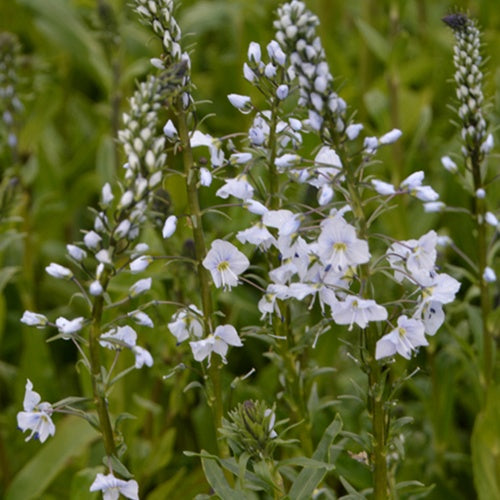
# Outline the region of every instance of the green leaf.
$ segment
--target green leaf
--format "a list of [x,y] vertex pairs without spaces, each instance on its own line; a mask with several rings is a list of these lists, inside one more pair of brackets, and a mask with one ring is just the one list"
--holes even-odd
[[15,476],[6,493],[5,500],[25,500],[38,499],[57,476],[67,466],[70,461],[81,454],[99,436],[85,420],[70,416],[56,423],[57,427],[55,436],[51,438],[42,446],[40,450]]
[[[289,494],[290,500],[306,500],[311,498],[313,492],[324,478],[329,467],[330,455],[330,449],[335,439],[339,433],[342,427],[341,417],[337,414],[335,418],[325,431],[312,457],[312,463],[314,463],[314,467],[309,466],[305,466],[294,481],[290,490]],[[318,468],[317,466],[318,462],[324,462],[324,468]]]
[[208,482],[215,492],[218,495],[225,500],[241,500],[241,493],[238,492],[232,489],[228,483],[221,468],[215,460],[204,455],[202,450],[201,462],[202,460],[202,465],[206,478]]
[[473,431],[471,440],[473,473],[477,493],[480,500],[500,499],[500,386],[497,385],[490,388],[487,397],[487,402],[486,406],[477,416]]
[[366,43],[368,47],[374,54],[378,58],[382,61],[387,63],[388,60],[391,53],[391,46],[387,40],[376,30],[362,20],[358,18],[356,22],[357,27]]

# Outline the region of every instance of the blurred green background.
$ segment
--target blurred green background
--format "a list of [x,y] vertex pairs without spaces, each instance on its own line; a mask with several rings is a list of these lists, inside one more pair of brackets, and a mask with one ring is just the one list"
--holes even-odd
[[[20,158],[15,171],[21,183],[11,212],[1,220],[0,261],[4,270],[0,278],[0,498],[15,499],[92,498],[85,489],[94,476],[100,453],[93,431],[82,421],[56,419],[57,435],[42,446],[37,442],[24,443],[23,435],[16,430],[15,415],[21,409],[26,377],[32,380],[46,402],[89,390],[84,375],[75,374],[76,352],[67,342],[45,343],[48,334],[23,327],[19,320],[25,308],[47,314],[52,318],[78,309],[78,304],[69,304],[72,289],[46,275],[43,268],[52,261],[64,263],[65,245],[80,238],[80,230],[92,224],[87,206],[96,204],[102,183],[113,181],[124,157],[114,138],[134,85],[150,70],[149,58],[158,56],[158,42],[140,25],[127,0],[1,0],[0,5],[0,30],[17,34],[21,47],[19,96],[25,107],[18,124]],[[415,170],[424,170],[429,182],[449,205],[467,205],[468,195],[440,165],[440,156],[459,149],[453,111],[452,33],[440,19],[458,6],[477,18],[483,31],[486,76],[484,92],[489,101],[489,120],[493,129],[498,126],[500,113],[500,10],[496,1],[389,0],[310,0],[305,3],[322,21],[319,30],[339,92],[369,134],[380,135],[396,126],[403,131],[402,141],[381,153],[376,175],[396,183]],[[407,384],[401,396],[402,412],[415,418],[406,437],[407,456],[397,477],[436,485],[429,498],[474,499],[470,438],[480,396],[470,345],[479,334],[475,308],[464,313],[457,305],[455,335],[442,329],[426,354],[422,353],[409,366],[424,365],[424,372]],[[186,372],[164,381],[160,378],[183,359],[165,326],[173,311],[157,311],[158,330],[143,333],[157,360],[153,369],[134,373],[113,394],[113,405],[137,416],[123,424],[130,468],[136,473],[145,499],[190,498],[208,490],[197,460],[183,456],[182,451],[213,447],[214,435],[206,425],[206,406],[195,391],[181,392],[192,376]],[[204,126],[214,136],[245,130],[249,118],[236,113],[225,97],[232,92],[258,96],[241,74],[249,41],[258,41],[264,46],[273,38],[272,19],[279,2],[268,0],[184,0],[177,15],[187,44],[191,46],[196,99],[211,101],[199,105],[199,114],[216,113]],[[411,238],[433,228],[444,228],[466,254],[473,254],[475,245],[467,219],[459,215],[425,215],[416,203],[390,218],[388,232],[395,238]],[[232,403],[251,396],[273,401],[277,383],[277,369],[262,359],[263,345],[249,341],[245,355],[233,353],[227,374],[228,381],[255,366],[259,367],[253,386],[236,390]],[[337,367],[335,382],[319,381],[319,394],[333,396],[352,391],[350,379],[356,376],[338,340],[324,337],[316,361]],[[182,270],[155,268],[157,294],[165,295],[183,279]],[[227,308],[236,323],[256,297],[240,290]],[[358,431],[366,417],[355,403],[344,404],[347,429]],[[357,487],[366,486],[367,470],[361,465],[345,459],[338,466],[356,468]],[[2,176],[12,171],[8,153],[2,155]],[[335,413],[330,408],[317,423],[320,430]]]

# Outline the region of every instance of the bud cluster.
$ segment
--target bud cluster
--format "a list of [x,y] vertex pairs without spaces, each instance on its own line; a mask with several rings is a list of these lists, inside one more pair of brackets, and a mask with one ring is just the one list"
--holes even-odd
[[277,9],[278,19],[273,23],[276,30],[276,38],[286,54],[290,54],[290,64],[298,78],[300,93],[299,105],[308,108],[310,125],[314,130],[322,130],[324,120],[334,124],[337,131],[342,132],[345,127],[343,116],[346,108],[345,102],[333,90],[333,78],[330,72],[325,53],[320,39],[316,32],[316,28],[319,24],[318,18],[308,10],[303,2],[299,0],[293,0]]
[[185,67],[190,68],[190,58],[188,53],[182,50],[180,42],[181,40],[181,30],[174,16],[174,0],[135,0],[136,10],[146,24],[150,25],[153,31],[162,40],[163,53],[161,58],[154,58],[150,61],[154,66],[160,69],[170,68],[173,64],[183,71],[178,72],[179,81],[177,83],[179,88],[184,90],[182,97],[182,101],[184,108],[188,108],[190,101],[189,87],[190,83],[189,72],[181,69]]
[[22,111],[23,107],[21,102],[17,94],[17,89],[19,82],[18,72],[20,60],[20,46],[16,37],[9,33],[0,33],[0,112],[1,116],[0,137],[0,153],[2,149],[5,141],[12,150],[17,146],[17,138],[15,130],[15,126],[16,116]]
[[475,21],[470,19],[465,14],[457,13],[446,17],[442,20],[453,29],[456,41],[453,58],[455,69],[456,96],[459,102],[458,113],[462,126],[461,136],[464,143],[463,152],[464,156],[470,156],[479,150],[483,154],[491,149],[492,138],[486,135],[487,124],[483,116],[482,108],[484,99],[482,89],[483,74],[481,69],[483,61],[480,52],[481,43],[479,30]]
[[275,417],[274,411],[268,407],[264,401],[257,401],[247,400],[240,404],[233,410],[228,413],[229,420],[223,419],[223,424],[220,431],[224,438],[228,440],[230,446],[234,454],[238,456],[245,452],[249,454],[253,459],[259,459],[270,458],[272,454],[272,450],[276,443],[272,441],[278,436],[274,429]]

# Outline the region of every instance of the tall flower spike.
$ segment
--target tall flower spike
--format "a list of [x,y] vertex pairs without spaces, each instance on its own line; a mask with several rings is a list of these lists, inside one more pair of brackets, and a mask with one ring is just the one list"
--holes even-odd
[[464,13],[456,13],[445,17],[442,21],[452,28],[456,41],[453,58],[455,69],[456,96],[459,102],[458,112],[462,125],[463,155],[469,157],[480,154],[479,162],[484,154],[482,146],[487,140],[486,129],[487,125],[482,112],[482,107],[484,99],[482,91],[482,81],[483,75],[481,69],[483,61],[480,52],[481,43],[479,30],[475,21],[470,19]]
[[152,65],[161,69],[169,68],[176,77],[177,82],[173,82],[182,94],[182,101],[184,108],[188,108],[191,101],[189,92],[190,80],[189,74],[190,64],[190,58],[188,53],[182,50],[180,42],[181,40],[181,30],[174,16],[174,0],[135,0],[136,9],[143,21],[151,26],[155,34],[161,39],[163,50],[162,58],[155,58],[151,60]]
[[336,130],[343,131],[345,127],[344,119],[345,103],[333,90],[333,80],[320,39],[317,35],[316,28],[319,24],[319,18],[307,9],[304,2],[297,0],[293,0],[277,9],[277,19],[273,22],[276,30],[276,38],[286,54],[290,54],[290,76],[297,75],[300,92],[299,105],[309,108],[309,123],[313,129],[320,130],[325,120],[334,124]]

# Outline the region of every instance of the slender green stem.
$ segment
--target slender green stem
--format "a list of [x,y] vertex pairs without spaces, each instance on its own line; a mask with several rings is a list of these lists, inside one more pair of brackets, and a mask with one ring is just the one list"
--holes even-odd
[[[92,318],[89,339],[89,357],[92,380],[92,391],[100,425],[100,429],[102,434],[105,452],[108,457],[115,454],[116,447],[115,445],[114,436],[106,401],[104,381],[102,379],[99,340],[101,332],[101,325],[104,301],[103,294],[95,298],[92,310]],[[103,281],[103,288],[105,289],[109,279],[105,277]]]
[[[372,454],[371,458],[374,495],[374,500],[384,500],[388,498],[388,472],[386,454],[386,445],[387,437],[386,432],[388,416],[385,409],[384,388],[380,365],[375,358],[376,345],[378,338],[377,328],[368,327],[363,332],[367,354],[364,358],[364,368],[368,377],[368,409],[371,415],[372,425]],[[358,223],[358,233],[360,238],[367,239],[367,217],[364,210],[358,182],[349,161],[345,162],[346,181],[350,197],[351,207]],[[359,272],[359,276],[361,284],[360,293],[364,298],[369,298],[369,290],[367,286],[370,271],[368,265],[361,265]]]
[[[484,277],[484,272],[487,265],[487,239],[485,219],[486,206],[483,199],[475,196],[473,208],[476,225],[477,235],[478,276],[480,292],[480,300],[482,316],[483,350],[483,378],[482,383],[486,390],[491,382],[493,374],[493,366],[494,346],[493,335],[489,328],[488,319],[491,306],[488,284]],[[474,193],[484,187],[481,172],[481,155],[478,143],[477,147],[472,151],[467,159],[470,164],[473,177],[474,187]]]
[[[189,211],[195,246],[196,265],[200,289],[204,321],[205,335],[210,335],[212,331],[213,304],[210,286],[210,279],[208,270],[203,267],[202,262],[207,253],[202,221],[202,213],[199,202],[197,184],[198,180],[193,155],[190,146],[189,130],[187,120],[187,114],[179,104],[178,111],[178,130],[183,152],[183,160]],[[211,383],[211,387],[207,387],[208,403],[212,411],[214,419],[214,425],[216,429],[221,428],[224,409],[221,380],[221,361],[213,359],[208,372],[208,377]],[[219,441],[219,451],[222,456],[228,456],[229,451],[224,441]]]

